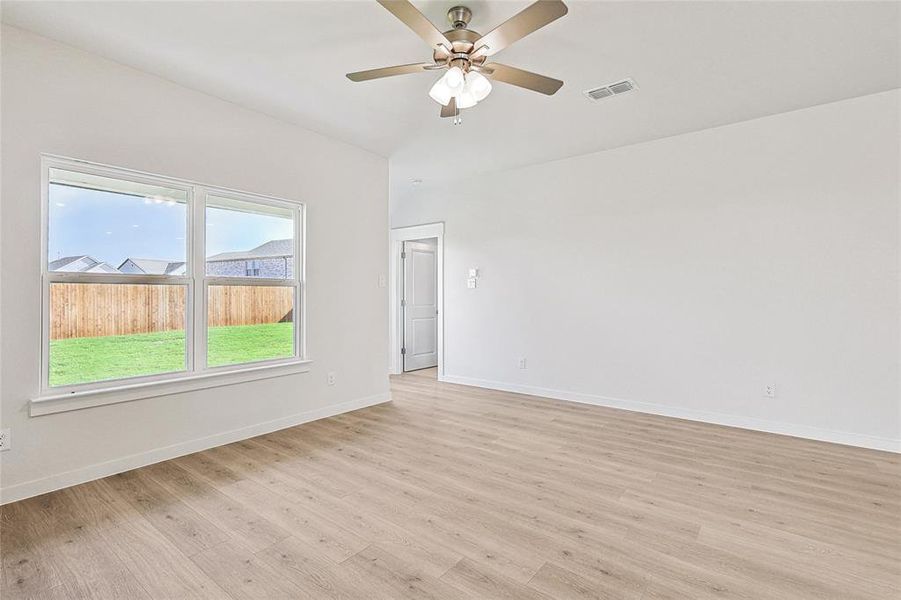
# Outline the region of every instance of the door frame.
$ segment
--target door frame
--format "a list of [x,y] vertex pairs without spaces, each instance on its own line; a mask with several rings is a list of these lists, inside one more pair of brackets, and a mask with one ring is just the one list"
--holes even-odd
[[400,273],[402,272],[401,253],[402,242],[431,238],[437,238],[437,251],[436,255],[437,269],[437,303],[438,309],[437,330],[438,376],[439,380],[443,379],[444,373],[444,261],[443,254],[444,222],[432,223],[391,229],[389,240],[390,257],[389,266],[389,374],[399,374],[403,372],[403,362],[401,352],[403,337],[403,323],[400,302],[403,293],[400,287],[403,283]]

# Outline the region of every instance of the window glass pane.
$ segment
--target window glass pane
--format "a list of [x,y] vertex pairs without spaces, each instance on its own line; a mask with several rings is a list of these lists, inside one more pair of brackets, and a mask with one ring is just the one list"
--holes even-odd
[[186,370],[185,312],[186,286],[178,285],[56,283],[50,284],[50,323],[49,384],[59,386]]
[[207,198],[206,217],[206,272],[208,276],[221,277],[253,277],[287,279],[294,278],[294,210],[290,209],[214,196]]
[[184,275],[186,255],[186,205],[187,195],[186,191],[50,168],[49,203],[48,270],[60,272],[82,272],[94,274],[133,274]]
[[231,286],[211,285],[208,289],[208,364],[210,367],[290,357],[295,356],[294,339],[294,288],[282,286]]

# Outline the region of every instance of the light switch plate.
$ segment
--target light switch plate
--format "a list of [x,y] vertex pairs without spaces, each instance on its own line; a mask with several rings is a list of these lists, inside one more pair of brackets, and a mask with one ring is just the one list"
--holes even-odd
[[479,269],[477,268],[469,268],[468,275],[469,278],[475,278],[479,277]]
[[470,289],[475,289],[477,286],[477,279],[475,278],[469,278],[467,281],[467,288]]

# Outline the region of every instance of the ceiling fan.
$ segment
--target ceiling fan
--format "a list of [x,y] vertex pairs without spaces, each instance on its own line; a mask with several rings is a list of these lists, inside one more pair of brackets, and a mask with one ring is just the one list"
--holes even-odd
[[443,106],[439,116],[459,118],[459,110],[474,106],[491,92],[491,79],[553,96],[563,85],[562,81],[499,63],[489,62],[487,58],[568,13],[568,9],[561,0],[539,0],[483,36],[467,28],[473,12],[465,6],[455,6],[448,11],[447,16],[453,28],[443,33],[407,0],[378,0],[379,3],[421,37],[433,50],[432,61],[408,64],[350,73],[346,77],[355,82],[425,71],[447,71],[430,89],[429,96]]

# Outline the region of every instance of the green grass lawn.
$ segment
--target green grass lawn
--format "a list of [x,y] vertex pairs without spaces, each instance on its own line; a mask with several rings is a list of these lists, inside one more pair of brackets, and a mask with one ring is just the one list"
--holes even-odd
[[[153,333],[113,336],[76,338],[52,341],[50,348],[50,386],[57,386],[178,371],[185,369],[185,331],[166,331]],[[293,323],[273,323],[257,325],[214,327],[209,329],[208,344],[208,366],[218,366],[293,356]]]

